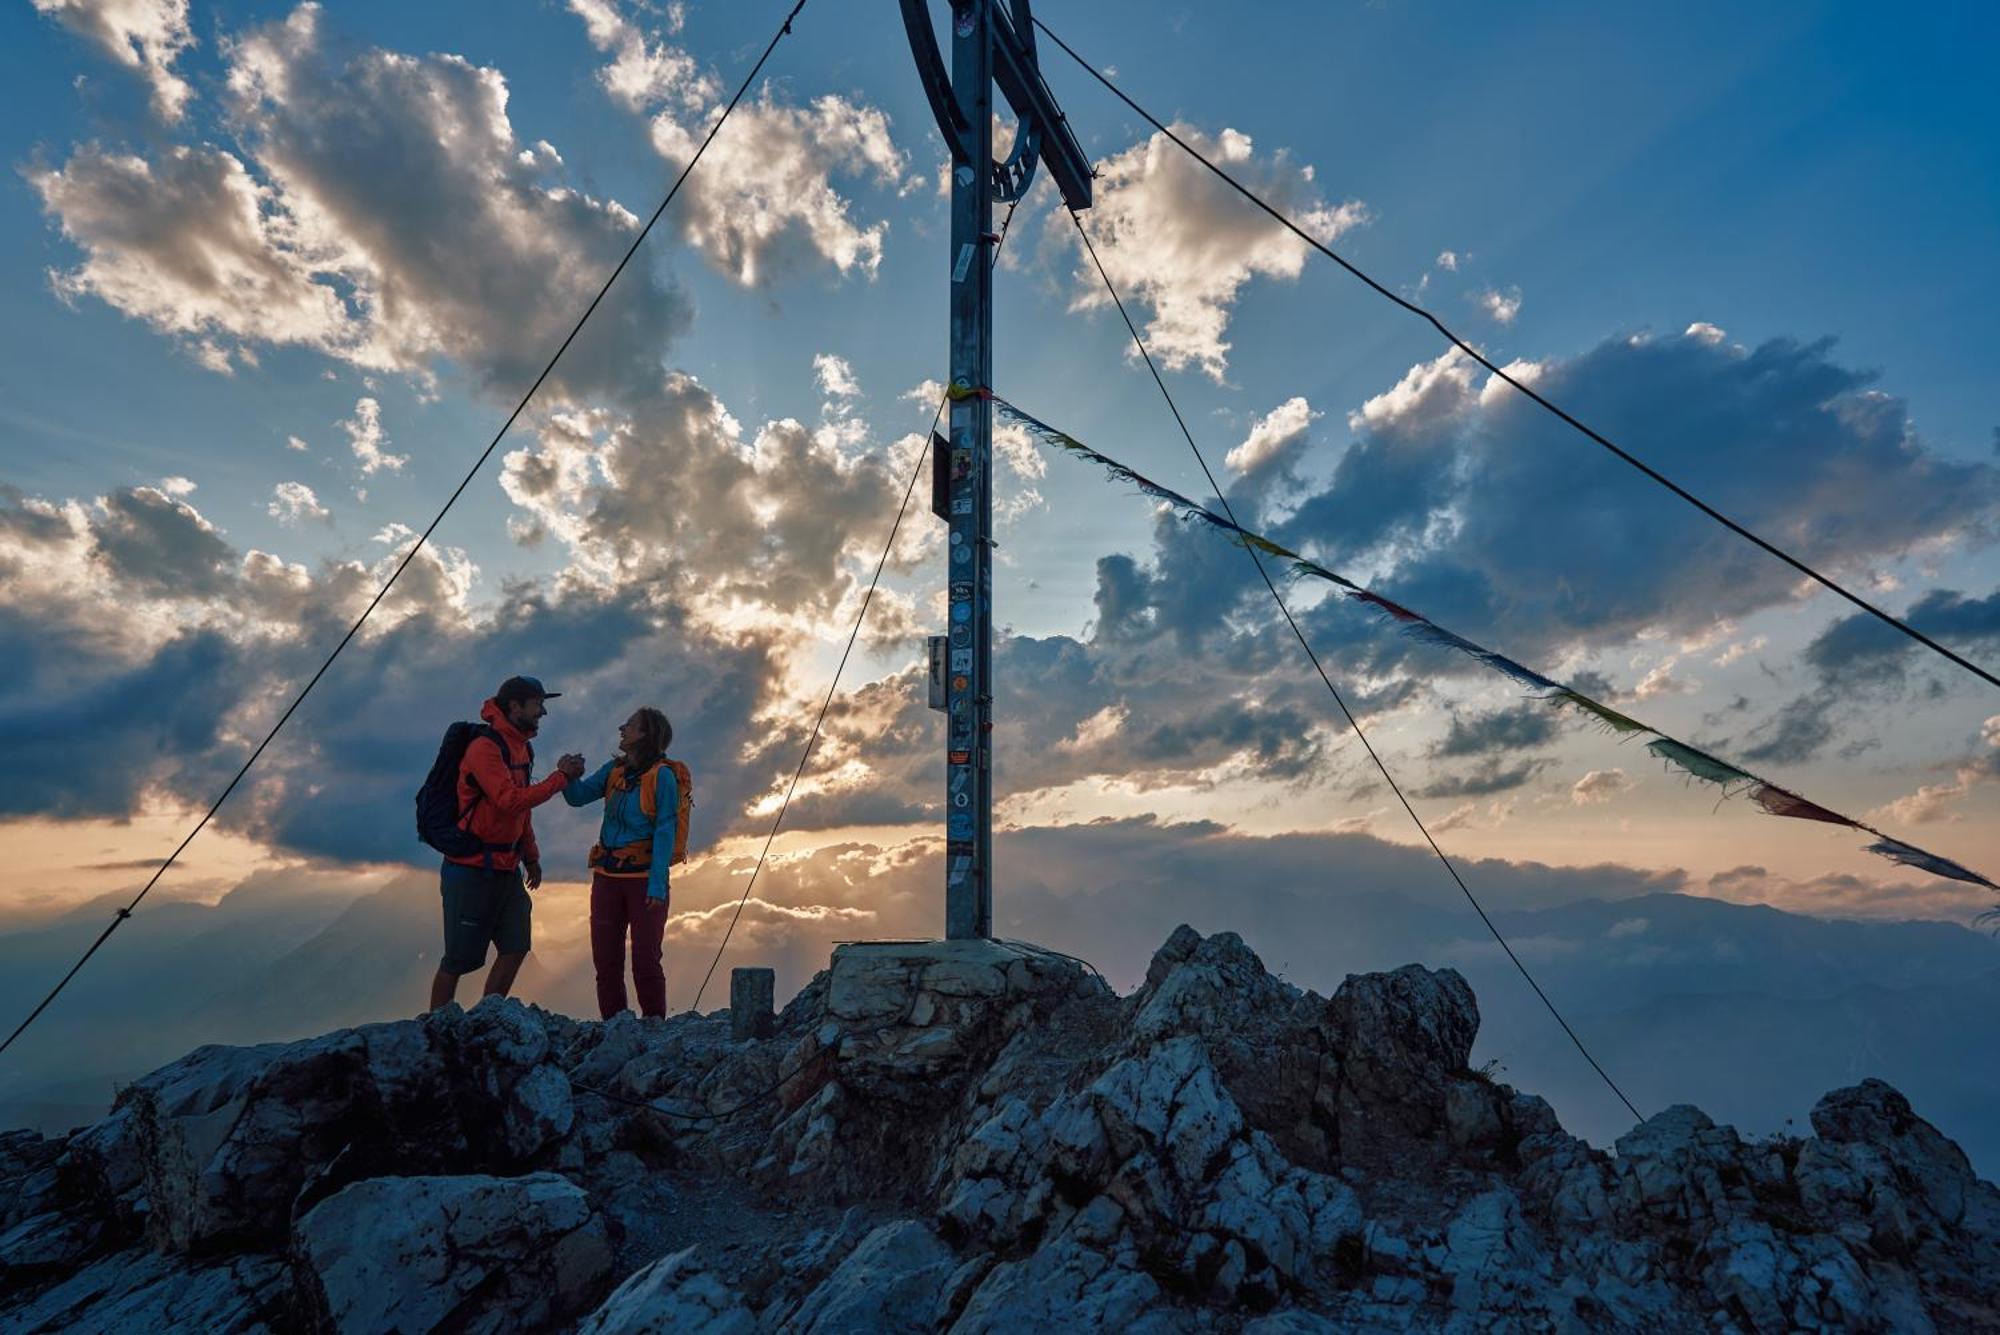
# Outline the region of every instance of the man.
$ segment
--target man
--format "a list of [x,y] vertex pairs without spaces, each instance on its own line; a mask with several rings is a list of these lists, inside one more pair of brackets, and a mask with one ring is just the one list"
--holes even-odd
[[509,677],[481,708],[481,717],[492,733],[482,733],[467,744],[457,775],[459,826],[480,840],[486,851],[462,857],[447,857],[441,871],[445,949],[430,992],[433,1011],[453,1000],[459,977],[483,966],[489,944],[498,952],[483,989],[485,995],[507,995],[531,946],[531,891],[540,886],[542,873],[530,812],[585,772],[581,755],[563,755],[555,771],[539,782],[530,782],[533,754],[530,742],[547,711],[545,701],[558,696],[533,677]]

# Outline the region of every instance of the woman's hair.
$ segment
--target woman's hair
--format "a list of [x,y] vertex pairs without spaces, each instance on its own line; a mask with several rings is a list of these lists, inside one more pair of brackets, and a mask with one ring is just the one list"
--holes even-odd
[[661,710],[651,707],[642,707],[635,710],[634,717],[640,725],[640,736],[637,742],[624,753],[624,768],[629,779],[635,780],[658,764],[663,758],[672,741],[673,731],[671,723]]

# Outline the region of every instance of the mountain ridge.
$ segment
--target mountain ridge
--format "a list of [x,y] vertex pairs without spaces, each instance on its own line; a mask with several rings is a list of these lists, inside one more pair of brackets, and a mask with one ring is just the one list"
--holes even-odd
[[1180,927],[1155,954],[1137,990],[1120,998],[1080,960],[1012,942],[866,943],[843,947],[758,1038],[752,1015],[579,1022],[507,999],[280,1044],[202,1047],[134,1084],[98,1124],[65,1137],[0,1136],[0,1324],[25,1332],[137,1326],[234,1334],[317,1330],[800,1331],[1190,1330],[1280,1335],[1407,1329],[1964,1330],[2000,1323],[2000,1193],[1889,1084],[1868,1078],[1819,1099],[1809,1134],[1750,1139],[1681,1103],[1626,1129],[1608,1154],[1565,1132],[1549,1105],[1472,1067],[1480,1008],[1459,973],[1413,966],[1349,977],[1328,997],[1276,979],[1236,935]]

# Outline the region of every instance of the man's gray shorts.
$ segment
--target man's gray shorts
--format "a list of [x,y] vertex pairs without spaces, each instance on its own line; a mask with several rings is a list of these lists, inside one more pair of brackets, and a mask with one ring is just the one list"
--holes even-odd
[[440,869],[445,950],[439,967],[448,974],[459,975],[475,971],[485,964],[489,943],[502,955],[526,954],[530,949],[532,901],[518,870],[496,871],[446,861]]

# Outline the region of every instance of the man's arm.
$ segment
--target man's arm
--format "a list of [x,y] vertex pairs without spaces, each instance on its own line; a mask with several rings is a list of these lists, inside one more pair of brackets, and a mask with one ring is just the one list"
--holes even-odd
[[484,800],[503,813],[515,815],[531,810],[562,790],[569,781],[568,775],[559,769],[537,783],[522,787],[516,785],[503,757],[500,743],[493,738],[482,736],[474,740],[466,751],[465,769],[478,788]]

